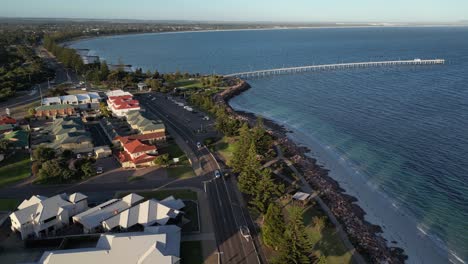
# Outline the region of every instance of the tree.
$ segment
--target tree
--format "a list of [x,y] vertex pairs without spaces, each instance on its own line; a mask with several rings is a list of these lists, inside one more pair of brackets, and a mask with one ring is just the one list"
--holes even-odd
[[239,138],[237,142],[235,143],[234,147],[233,156],[231,160],[229,165],[233,168],[233,171],[238,173],[242,170],[246,156],[247,153],[250,146],[252,142],[252,138],[250,132],[248,124],[245,122],[239,130]]
[[83,175],[81,178],[84,179],[94,176],[95,174],[96,173],[91,161],[89,160],[84,160],[81,164],[80,168],[79,168]]
[[278,250],[283,243],[283,236],[285,228],[285,224],[281,210],[277,203],[271,203],[269,206],[264,218],[264,223],[262,227],[262,234],[263,240],[265,244],[271,247],[275,250]]
[[35,116],[36,112],[37,111],[33,108],[29,108],[28,110],[28,114],[31,116]]
[[102,63],[101,61],[100,68],[99,78],[102,82],[103,81],[107,80],[109,73],[110,73],[109,68],[106,62],[107,61],[103,61]]
[[284,235],[284,242],[281,247],[281,252],[278,261],[283,263],[306,264],[312,263],[312,258],[311,254],[313,249],[312,244],[307,234],[304,224],[303,219],[303,215],[304,211],[303,208],[296,206],[292,206],[289,211],[289,219],[287,223]]
[[108,108],[106,104],[104,102],[100,102],[99,107],[101,114],[106,117],[110,117],[111,116],[111,112]]
[[153,162],[156,165],[165,166],[169,165],[169,154],[165,153],[167,154],[164,154],[157,156]]
[[43,162],[54,159],[55,157],[55,151],[52,149],[47,147],[41,146],[40,146],[33,151],[33,159],[38,161]]
[[257,154],[255,150],[255,144],[252,142],[248,151],[245,161],[238,179],[239,190],[244,193],[252,195],[255,194],[256,183],[260,181],[259,172],[260,164],[257,158]]
[[280,196],[284,191],[284,185],[280,185],[275,183],[271,177],[271,173],[270,169],[263,169],[260,173],[260,180],[254,185],[253,192],[253,197],[250,203],[255,206],[255,210],[256,208],[261,214],[265,213],[270,203]]
[[314,224],[314,228],[317,232],[321,232],[326,225],[326,221],[325,217],[322,217],[314,216],[312,220],[313,224]]
[[262,154],[262,155],[266,153],[270,149],[273,142],[271,135],[267,133],[264,127],[263,122],[263,118],[259,117],[256,122],[256,124],[252,130],[252,135],[253,139],[256,143],[257,153]]
[[11,141],[10,141],[6,139],[2,138],[1,140],[0,138],[0,151],[4,152],[9,149],[9,148],[11,145]]
[[56,180],[60,180],[62,172],[63,171],[61,165],[57,159],[53,159],[51,160],[45,161],[42,165],[40,170],[39,171],[39,178],[44,181]]
[[61,158],[65,160],[70,160],[74,155],[73,151],[66,149],[61,153]]

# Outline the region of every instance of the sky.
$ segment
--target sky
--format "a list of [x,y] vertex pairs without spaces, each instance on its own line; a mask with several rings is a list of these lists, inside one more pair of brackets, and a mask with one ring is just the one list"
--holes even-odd
[[457,22],[463,20],[468,20],[468,0],[0,0],[0,17],[24,17],[118,19],[174,20],[221,21],[245,21],[298,22]]

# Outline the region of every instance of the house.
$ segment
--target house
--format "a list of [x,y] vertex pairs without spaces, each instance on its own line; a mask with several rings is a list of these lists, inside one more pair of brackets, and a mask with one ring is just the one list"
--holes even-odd
[[64,226],[69,224],[69,219],[76,214],[80,213],[88,208],[87,200],[87,196],[80,193],[75,193],[69,196],[64,193],[49,198],[37,195],[25,200],[18,206],[18,210],[10,214],[11,224],[11,229],[20,233],[22,239],[32,236],[38,237],[42,237],[54,232]]
[[35,108],[36,112],[35,116],[38,117],[53,117],[62,116],[60,117],[75,115],[76,113],[75,109],[73,106],[67,105],[58,104],[54,105],[43,105]]
[[85,130],[84,124],[81,118],[75,117],[68,117],[64,118],[58,118],[54,120],[52,124],[47,130],[53,135],[53,142],[49,144],[49,148],[50,147],[57,150],[70,150],[76,153],[92,152],[94,147],[92,138],[90,133]]
[[73,95],[67,95],[56,97],[47,97],[42,100],[42,104],[46,106],[57,105],[70,105],[76,108],[85,109],[97,109],[99,106],[99,102],[103,99],[98,93],[94,92],[90,92],[88,93],[79,94]]
[[15,119],[8,116],[1,116],[0,119],[0,125],[4,125],[8,124],[13,125],[13,126],[17,124],[17,121]]
[[69,264],[96,263],[105,263],[120,264],[135,263],[180,264],[180,258],[181,229],[174,225],[166,225],[168,226],[149,227],[145,228],[144,232],[137,232],[114,234],[102,234],[99,239],[95,247],[89,248],[82,248],[50,251],[46,251],[37,263],[40,264],[52,264],[65,263]]
[[155,158],[154,154],[157,154],[157,150],[156,146],[152,145],[148,145],[143,143],[139,140],[134,140],[122,139],[120,142],[124,150],[119,153],[119,160],[124,168],[128,168],[132,167],[134,168],[139,167],[143,167],[152,166]]
[[158,133],[165,133],[166,128],[165,127],[165,126],[161,120],[152,120],[145,117],[144,117],[140,111],[128,111],[127,114],[126,119],[130,126],[134,129],[139,130],[139,132],[143,134],[160,132]]
[[154,133],[140,134],[125,136],[118,136],[114,138],[113,142],[115,141],[119,143],[131,141],[136,140],[138,140],[144,143],[149,144],[153,144],[158,142],[162,142],[166,140],[166,134],[163,132],[152,132]]
[[10,124],[3,124],[5,125],[0,125],[0,133],[4,133],[13,131],[14,127],[14,125]]
[[86,64],[84,65],[99,63],[100,61],[99,56],[83,55],[81,55],[81,58],[83,62],[83,64]]
[[185,206],[181,200],[180,202],[183,206],[179,208],[172,208],[154,199],[152,199],[138,204],[126,210],[121,212],[110,218],[102,222],[104,229],[108,231],[117,228],[125,230],[132,227],[137,225],[145,227],[146,226],[150,226],[155,224],[162,225],[166,225],[170,219],[176,219],[181,212],[180,209]]
[[13,149],[29,149],[29,132],[24,130],[15,130],[17,131],[12,131],[4,134],[4,139],[6,139],[10,141]]
[[113,199],[99,205],[95,207],[89,209],[77,215],[73,216],[73,222],[81,224],[85,233],[91,233],[95,231],[101,227],[101,223],[106,220],[140,202],[144,199],[143,197],[133,193],[131,193],[121,199]]
[[140,106],[138,100],[133,99],[133,95],[127,92],[125,92],[121,90],[116,90],[105,93],[108,97],[107,102],[109,108],[115,116],[121,117],[126,116],[127,112],[134,110],[140,110]]
[[94,148],[94,152],[96,156],[97,159],[101,158],[110,157],[112,155],[112,151],[109,146],[99,146],[101,147],[96,147]]

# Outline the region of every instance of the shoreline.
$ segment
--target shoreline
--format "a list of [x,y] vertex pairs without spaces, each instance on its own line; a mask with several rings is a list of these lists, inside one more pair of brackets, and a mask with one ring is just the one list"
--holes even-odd
[[[364,236],[366,237],[364,244],[372,243],[379,246],[375,253],[379,256],[385,256],[388,252],[392,257],[392,263],[466,263],[446,246],[435,241],[431,235],[422,230],[417,220],[412,218],[406,209],[397,207],[389,201],[385,193],[368,187],[369,185],[364,175],[354,176],[347,161],[340,160],[339,153],[335,153],[314,138],[311,138],[293,127],[287,127],[278,121],[262,117],[265,125],[277,137],[279,142],[291,153],[298,168],[312,187],[320,192],[322,198],[342,225],[356,249],[362,253],[358,240]],[[239,88],[231,87],[236,91],[228,91],[214,99],[216,103],[223,104],[231,114],[252,124],[257,119],[257,115],[245,109],[235,111],[228,101],[249,89],[250,85],[246,83],[246,87]]]
[[370,24],[366,25],[350,25],[320,26],[321,25],[313,26],[279,26],[275,27],[255,28],[247,28],[225,29],[213,29],[191,30],[171,31],[149,32],[136,32],[116,34],[106,34],[98,36],[87,36],[77,37],[60,43],[64,46],[68,47],[76,42],[93,39],[102,38],[110,38],[123,36],[142,35],[157,35],[176,34],[197,33],[220,32],[254,31],[286,30],[320,29],[344,29],[367,28],[421,28],[444,27],[468,27],[468,24],[434,24],[420,25],[398,24],[380,24],[376,23],[375,25]]
[[[398,246],[394,240],[390,241],[383,236],[384,229],[380,226],[372,223],[366,219],[367,212],[357,203],[358,199],[346,192],[337,180],[330,176],[330,170],[324,167],[317,158],[307,155],[312,151],[307,147],[303,146],[298,142],[293,141],[289,135],[295,132],[272,120],[262,117],[266,128],[270,130],[277,139],[281,146],[285,147],[286,151],[291,154],[292,158],[307,181],[313,188],[320,192],[320,195],[335,216],[343,226],[348,236],[356,250],[373,262],[378,262],[387,260],[391,263],[404,263],[408,258],[404,249]],[[220,104],[224,106],[230,114],[237,118],[247,121],[250,125],[254,124],[258,117],[253,113],[242,111],[236,111],[229,104],[229,100],[251,88],[247,82],[242,81],[241,84],[231,87],[224,91],[215,95],[214,99],[216,104]]]

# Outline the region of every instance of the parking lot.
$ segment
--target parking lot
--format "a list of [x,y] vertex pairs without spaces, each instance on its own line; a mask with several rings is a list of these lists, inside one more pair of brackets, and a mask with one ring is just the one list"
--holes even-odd
[[94,146],[96,147],[101,146],[107,146],[111,144],[110,140],[108,138],[99,123],[87,123],[86,126],[92,136]]

